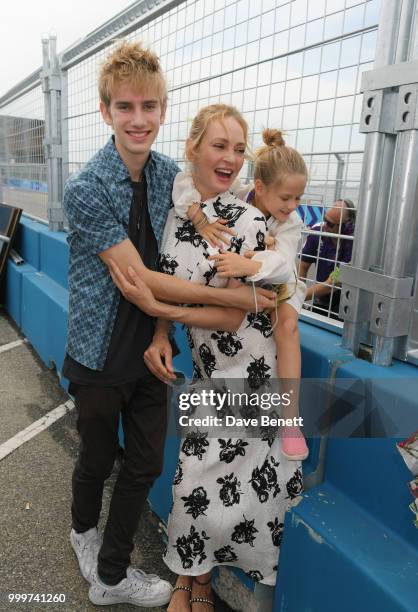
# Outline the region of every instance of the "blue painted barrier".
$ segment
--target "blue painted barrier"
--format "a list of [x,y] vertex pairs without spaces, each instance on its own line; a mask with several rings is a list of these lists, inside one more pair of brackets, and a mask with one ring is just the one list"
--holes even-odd
[[[332,438],[327,441],[323,480],[321,484],[308,491],[287,514],[274,605],[274,612],[350,612],[357,610],[372,612],[411,612],[416,609],[416,590],[418,567],[418,532],[412,523],[412,516],[408,508],[411,498],[407,485],[411,475],[396,449],[396,439],[382,437],[375,439],[354,438],[350,439]],[[393,430],[393,419],[399,418],[409,423],[417,421],[418,370],[413,366],[397,362],[390,368],[382,368],[355,358],[340,348],[338,336],[307,324],[302,331],[302,360],[305,376],[335,378],[336,382],[356,380],[361,386],[361,394],[351,394],[355,399],[360,397],[370,414],[369,425],[373,433],[378,425],[380,435]]]

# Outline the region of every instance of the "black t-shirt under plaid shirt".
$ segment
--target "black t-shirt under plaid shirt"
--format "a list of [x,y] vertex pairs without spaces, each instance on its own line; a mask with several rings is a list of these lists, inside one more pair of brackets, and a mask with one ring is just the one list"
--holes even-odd
[[[143,354],[151,342],[154,331],[154,320],[121,296],[104,368],[101,372],[87,368],[73,359],[67,353],[63,369],[64,376],[74,383],[83,384],[99,384],[112,386],[135,380],[148,372],[143,360]],[[141,182],[136,183],[132,182],[133,194],[132,204],[130,210],[128,236],[140,254],[145,266],[152,270],[156,269],[158,250],[157,242],[152,228],[148,209],[146,181],[144,176]]]

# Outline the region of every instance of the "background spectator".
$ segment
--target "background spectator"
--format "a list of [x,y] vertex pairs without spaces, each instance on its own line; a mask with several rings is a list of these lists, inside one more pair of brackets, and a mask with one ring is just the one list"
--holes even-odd
[[312,227],[319,234],[312,234],[308,236],[302,251],[299,269],[299,275],[302,280],[306,279],[311,265],[316,264],[315,278],[316,283],[308,285],[306,301],[313,299],[312,311],[325,315],[329,314],[333,318],[338,318],[340,298],[340,287],[338,287],[338,271],[335,273],[339,263],[347,263],[351,261],[353,241],[342,238],[323,237],[322,232],[353,236],[355,226],[355,205],[350,199],[337,200],[332,207],[325,209],[323,222]]

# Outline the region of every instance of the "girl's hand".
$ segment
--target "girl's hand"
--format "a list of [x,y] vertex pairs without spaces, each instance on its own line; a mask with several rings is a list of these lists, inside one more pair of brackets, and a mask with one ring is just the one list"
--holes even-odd
[[220,253],[208,257],[209,260],[215,261],[215,267],[217,268],[217,272],[220,277],[231,278],[239,278],[245,276],[251,276],[257,273],[260,269],[262,264],[259,262],[247,259],[235,253]]
[[133,268],[129,265],[128,271],[131,281],[128,281],[114,261],[110,259],[108,263],[110,274],[114,283],[119,289],[124,298],[135,305],[148,315],[156,317],[160,316],[164,305],[155,298],[152,292],[149,288],[140,278]]
[[[237,235],[235,231],[225,225],[228,221],[224,219],[220,219],[212,223],[206,225],[201,229],[196,231],[213,247],[219,247],[223,246],[222,243],[229,245],[230,240],[230,236],[234,236]],[[229,236],[225,234],[227,234],[231,235]]]
[[269,250],[273,250],[275,246],[275,238],[272,236],[268,234],[267,234],[265,238],[265,244],[267,249]]

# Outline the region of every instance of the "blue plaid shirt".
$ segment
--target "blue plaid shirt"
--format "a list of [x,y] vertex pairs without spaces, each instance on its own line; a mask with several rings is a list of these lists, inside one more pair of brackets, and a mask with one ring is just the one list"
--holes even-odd
[[[104,147],[78,172],[70,177],[65,187],[63,204],[70,228],[68,239],[70,255],[69,272],[69,310],[67,352],[74,360],[93,370],[103,370],[119,305],[120,293],[113,283],[106,266],[98,256],[99,253],[127,239],[129,216],[133,195],[130,176],[117,151],[112,137]],[[179,169],[173,160],[152,150],[144,169],[147,185],[147,197],[151,223],[159,246],[171,203],[172,184]]]

